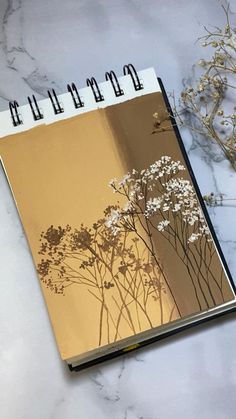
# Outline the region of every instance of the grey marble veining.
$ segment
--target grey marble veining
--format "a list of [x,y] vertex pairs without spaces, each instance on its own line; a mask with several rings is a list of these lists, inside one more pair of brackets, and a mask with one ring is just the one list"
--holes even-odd
[[[115,419],[235,419],[236,366],[235,347],[236,343],[235,314],[153,345],[146,349],[77,374],[71,374],[59,358],[33,264],[17,213],[5,177],[0,172],[0,218],[1,222],[0,237],[0,404],[1,419],[13,419]],[[220,25],[224,20],[219,1],[149,0],[43,0],[39,2],[28,0],[0,0],[0,110],[7,109],[9,100],[17,99],[20,105],[26,103],[27,95],[35,94],[39,98],[45,97],[48,88],[54,87],[58,93],[65,91],[67,82],[74,81],[82,88],[85,84],[86,77],[95,76],[99,82],[103,80],[105,71],[113,69],[120,75],[124,64],[132,61],[139,70],[153,65],[162,78],[167,90],[178,93],[182,87],[182,81],[192,75],[192,64],[206,53],[194,41],[203,33],[202,26],[211,24]],[[202,148],[197,137],[184,133],[184,141],[202,192],[223,192],[232,197],[236,197],[236,174],[231,171],[226,161],[218,162],[208,145]],[[233,205],[208,209],[232,274],[236,279],[236,209]],[[236,11],[236,1],[232,0],[231,5],[232,11]]]

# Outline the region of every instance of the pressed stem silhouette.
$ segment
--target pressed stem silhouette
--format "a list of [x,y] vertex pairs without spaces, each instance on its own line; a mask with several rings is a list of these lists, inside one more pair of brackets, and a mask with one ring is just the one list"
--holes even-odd
[[[126,174],[121,181],[113,180],[109,183],[115,193],[124,197],[127,201],[121,212],[115,212],[106,224],[112,229],[114,236],[119,231],[128,228],[136,233],[139,237],[143,236],[143,240],[161,272],[164,272],[158,258],[158,248],[155,244],[155,237],[161,235],[175,252],[187,271],[192,288],[199,310],[207,309],[225,301],[222,286],[223,267],[219,268],[216,275],[215,264],[217,256],[214,244],[191,182],[180,175],[186,170],[181,162],[172,160],[170,156],[164,156],[146,169],[140,171],[134,170]],[[167,286],[171,292],[177,308],[181,312],[166,275],[163,273]]]
[[99,309],[99,318],[98,345],[110,343],[122,338],[125,327],[126,335],[138,333],[184,316],[175,289],[166,273],[166,268],[159,259],[157,242],[158,237],[167,241],[170,250],[174,251],[187,275],[186,279],[192,287],[192,298],[199,310],[208,309],[224,301],[223,282],[223,270],[215,270],[216,250],[191,183],[180,176],[186,169],[179,161],[174,161],[168,156],[163,156],[148,168],[138,171],[134,169],[126,174],[120,181],[112,180],[109,185],[125,204],[108,206],[104,211],[104,216],[90,227],[81,224],[79,228],[50,226],[40,237],[41,242],[39,254],[43,257],[38,265],[38,272],[43,283],[54,293],[65,295],[68,287],[80,286],[97,302]]
[[[141,324],[145,324],[145,328],[151,328],[164,322],[163,298],[166,293],[166,287],[165,280],[157,266],[154,259],[145,246],[139,244],[143,241],[134,232],[128,231],[122,231],[114,235],[111,229],[107,227],[106,222],[114,211],[120,210],[119,206],[110,206],[104,210],[104,218],[99,220],[90,229],[82,224],[79,229],[73,229],[68,224],[65,228],[50,226],[47,231],[41,234],[41,246],[39,254],[45,257],[38,263],[38,272],[43,283],[55,294],[65,295],[67,288],[73,285],[83,286],[94,299],[100,304],[99,317],[99,328],[98,345],[109,343],[121,338],[120,327],[125,324],[131,334],[135,334],[143,330]],[[157,308],[155,315],[150,308],[150,298]],[[173,301],[168,317],[174,310],[175,306]]]

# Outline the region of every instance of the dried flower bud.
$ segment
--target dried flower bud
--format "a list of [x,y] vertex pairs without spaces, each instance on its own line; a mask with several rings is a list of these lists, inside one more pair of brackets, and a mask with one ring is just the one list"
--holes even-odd
[[198,62],[198,65],[202,67],[205,67],[207,63],[206,62],[204,59],[200,59]]

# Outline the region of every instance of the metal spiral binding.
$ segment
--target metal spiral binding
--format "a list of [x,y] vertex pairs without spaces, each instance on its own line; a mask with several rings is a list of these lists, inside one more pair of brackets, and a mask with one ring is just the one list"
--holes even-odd
[[[138,91],[144,88],[142,83],[135,68],[132,64],[128,64],[123,67],[123,71],[124,75],[128,75],[131,77],[135,90]],[[113,70],[105,73],[105,77],[106,81],[110,81],[111,83],[116,97],[119,97],[125,94],[114,71]],[[74,105],[76,109],[84,107],[84,103],[81,98],[74,82],[70,84],[67,84],[67,90],[71,95]],[[105,100],[102,94],[96,79],[94,77],[86,79],[87,86],[91,87],[94,96],[95,102],[101,102]],[[17,101],[10,101],[9,105],[13,126],[15,127],[23,123],[22,119],[18,111],[19,106]],[[60,102],[54,89],[47,91],[50,100],[55,114],[60,114],[64,112],[64,109]],[[43,119],[44,115],[40,109],[36,99],[34,95],[31,97],[28,96],[28,101],[35,121]]]
[[9,107],[11,115],[13,126],[15,127],[22,124],[23,123],[18,112],[18,109],[17,109],[19,106],[17,101],[9,102]]
[[128,64],[129,65],[125,65],[123,68],[124,75],[130,75],[132,79],[134,86],[135,90],[138,91],[143,89],[144,87],[139,78],[137,72],[135,68],[132,64]]
[[75,108],[77,109],[83,107],[84,107],[84,103],[81,99],[80,95],[79,94],[76,86],[75,83],[70,84],[72,85],[68,84],[67,85],[67,89],[70,94],[71,94],[74,104]]
[[38,104],[34,95],[32,95],[33,100],[33,104],[31,99],[28,95],[28,101],[32,111],[33,117],[35,121],[40,120],[44,118],[42,113],[39,108]]
[[49,89],[48,91],[48,95],[51,101],[53,108],[54,112],[56,115],[64,112],[64,110],[59,101],[55,91],[56,90],[52,89],[52,95]]
[[105,75],[105,79],[110,81],[114,90],[115,96],[118,97],[124,95],[124,91],[121,89],[120,84],[116,75],[114,71],[113,70],[109,72],[106,72]]
[[87,78],[86,83],[87,81],[87,86],[91,87],[92,90],[94,95],[95,101],[98,102],[104,101],[104,97],[101,92],[97,83],[96,79],[93,76],[91,79]]

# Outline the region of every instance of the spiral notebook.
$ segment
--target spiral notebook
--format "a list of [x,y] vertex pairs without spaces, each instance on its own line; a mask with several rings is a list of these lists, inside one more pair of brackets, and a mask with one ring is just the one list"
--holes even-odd
[[87,87],[78,90],[74,83],[68,85],[68,93],[58,96],[54,90],[48,92],[48,99],[37,101],[34,95],[28,98],[28,105],[20,106],[16,101],[9,103],[9,110],[0,114],[0,150],[1,162],[10,186],[29,244],[61,356],[72,370],[78,370],[135,349],[191,326],[235,309],[236,305],[234,285],[205,208],[171,111],[161,80],[157,78],[153,68],[137,72],[130,63],[124,67],[124,75],[118,78],[114,72],[106,73],[106,81],[98,84],[94,78],[87,79]]

